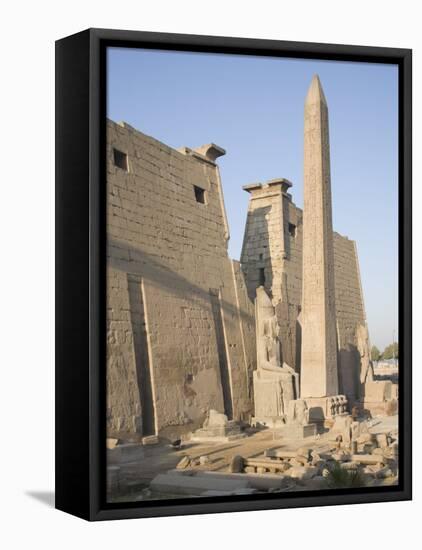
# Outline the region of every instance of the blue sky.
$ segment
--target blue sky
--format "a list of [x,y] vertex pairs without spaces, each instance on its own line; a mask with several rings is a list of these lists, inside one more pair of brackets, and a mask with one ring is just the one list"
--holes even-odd
[[248,194],[241,189],[243,185],[284,176],[294,184],[291,190],[294,202],[303,207],[303,111],[305,95],[314,73],[319,73],[329,108],[331,158],[331,174],[334,229],[357,242],[371,342],[382,350],[397,335],[398,271],[398,148],[398,70],[394,65],[236,56],[110,48],[108,52],[107,116],[116,121],[125,121],[141,131],[175,148],[182,146],[194,147],[213,142],[227,150],[227,155],[218,159],[231,235],[229,250],[231,257],[239,259],[247,210]]

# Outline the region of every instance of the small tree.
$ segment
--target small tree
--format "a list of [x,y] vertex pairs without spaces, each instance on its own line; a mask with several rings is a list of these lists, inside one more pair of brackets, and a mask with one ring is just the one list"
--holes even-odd
[[378,361],[380,357],[381,353],[379,349],[374,345],[373,345],[371,349],[371,360],[374,361]]
[[382,358],[387,360],[388,359],[398,358],[398,344],[399,343],[395,342],[394,343],[387,346],[382,354]]

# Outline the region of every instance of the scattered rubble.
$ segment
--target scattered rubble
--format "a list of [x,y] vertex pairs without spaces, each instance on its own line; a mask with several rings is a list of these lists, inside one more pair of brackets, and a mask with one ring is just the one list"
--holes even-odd
[[[155,454],[153,445],[149,450],[139,443],[113,443],[107,451],[110,456],[119,458],[118,462],[109,462],[108,473],[109,491],[119,498],[129,494],[133,500],[145,500],[181,497],[240,495],[269,492],[273,493],[351,487],[389,485],[397,482],[399,443],[397,429],[389,431],[376,423],[350,421],[343,417],[340,422],[335,421],[331,430],[309,444],[306,440],[298,441],[296,450],[291,442],[287,444],[281,439],[278,447],[265,448],[264,444],[273,442],[271,435],[261,438],[263,446],[253,447],[247,442],[235,445],[240,451],[246,450],[245,454],[226,454],[223,463],[214,450],[205,444],[190,443],[189,455],[177,450],[168,453],[169,469],[156,470],[153,476],[139,477],[138,470],[139,459],[145,452]],[[211,419],[211,423],[221,422],[221,426],[226,426],[223,414]],[[349,429],[350,437],[344,436],[344,429]]]
[[213,442],[218,443],[230,441],[245,437],[247,436],[242,430],[239,422],[234,421],[230,421],[226,415],[210,408],[208,415],[203,424],[203,427],[198,429],[192,433],[190,439],[195,442]]
[[[349,444],[345,443],[341,434],[336,434],[336,430],[328,439],[332,444],[325,452],[302,447],[295,451],[271,448],[264,451],[264,457],[246,458],[238,455],[234,456],[230,467],[231,471],[260,474],[261,475],[268,473],[292,477],[302,483],[315,478],[328,478],[335,468],[351,474],[365,474],[369,483],[374,479],[383,479],[397,476],[397,465],[398,443],[391,434],[369,434],[366,424],[359,429],[355,425],[353,432],[358,439],[350,439]],[[343,418],[344,425],[351,427]],[[322,484],[322,479],[317,481]]]

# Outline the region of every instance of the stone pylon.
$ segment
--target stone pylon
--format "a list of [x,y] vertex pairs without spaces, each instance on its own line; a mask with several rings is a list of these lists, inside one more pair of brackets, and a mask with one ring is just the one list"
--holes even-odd
[[304,199],[303,222],[303,281],[302,304],[301,382],[301,398],[330,396],[338,394],[337,349],[333,243],[328,114],[328,108],[319,78],[316,74],[312,80],[305,102],[304,129]]

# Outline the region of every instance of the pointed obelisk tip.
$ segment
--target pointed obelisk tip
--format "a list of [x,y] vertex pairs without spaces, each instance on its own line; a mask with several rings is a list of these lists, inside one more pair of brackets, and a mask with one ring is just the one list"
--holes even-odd
[[323,104],[327,105],[326,99],[323,90],[319,77],[316,73],[312,79],[306,98],[305,104],[323,103]]

